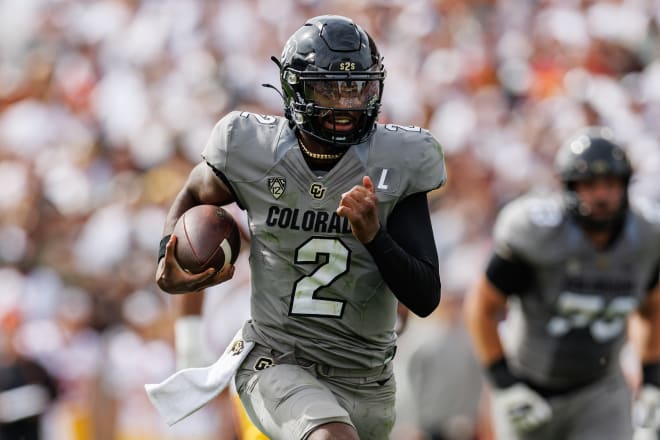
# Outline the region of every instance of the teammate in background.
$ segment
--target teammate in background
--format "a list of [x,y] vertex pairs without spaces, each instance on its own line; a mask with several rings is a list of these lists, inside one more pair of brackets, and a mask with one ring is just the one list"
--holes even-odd
[[440,301],[439,267],[426,193],[443,185],[446,177],[442,150],[434,137],[423,128],[376,124],[385,76],[382,59],[371,37],[349,19],[338,16],[313,17],[289,38],[278,62],[286,117],[233,112],[218,121],[202,156],[169,210],[156,278],[159,286],[168,293],[191,293],[232,278],[234,267],[194,275],[181,270],[173,254],[177,237],[169,236],[178,217],[192,206],[204,203],[222,205],[235,202],[248,213],[251,238],[251,318],[243,327],[243,339],[257,343],[236,372],[235,381],[239,396],[254,424],[271,439],[387,439],[394,421],[395,384],[391,361],[395,353],[397,299],[418,316],[428,316]]
[[[628,187],[632,171],[626,155],[605,128],[590,127],[568,141],[559,151],[556,158],[557,171],[563,187],[563,195],[549,199],[524,196],[505,207],[498,216],[494,230],[495,248],[484,275],[469,293],[465,306],[467,321],[476,353],[485,365],[493,387],[493,418],[498,439],[622,440],[632,438],[631,391],[621,371],[620,350],[626,339],[626,320],[632,315],[643,325],[645,337],[638,345],[643,366],[643,385],[636,402],[637,424],[658,426],[653,416],[660,398],[660,290],[658,281],[660,258],[660,225],[628,202]],[[498,334],[498,322],[508,307],[507,325]]]
[[38,440],[44,438],[43,425],[43,418],[51,408],[58,394],[58,385],[55,378],[37,360],[24,356],[16,350],[14,338],[21,318],[19,310],[12,310],[4,314],[0,313],[0,439]]

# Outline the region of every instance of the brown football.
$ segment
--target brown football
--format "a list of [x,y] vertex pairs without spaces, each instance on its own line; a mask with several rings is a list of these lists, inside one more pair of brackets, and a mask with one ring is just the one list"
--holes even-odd
[[172,233],[177,237],[175,256],[181,267],[193,273],[200,273],[212,267],[221,270],[227,261],[233,264],[237,259],[240,248],[240,233],[236,222],[229,212],[219,206],[205,204],[195,206],[186,211],[178,220]]

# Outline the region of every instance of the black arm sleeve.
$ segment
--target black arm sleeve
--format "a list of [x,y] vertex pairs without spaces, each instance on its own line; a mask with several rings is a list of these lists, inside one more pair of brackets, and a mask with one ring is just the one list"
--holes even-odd
[[648,292],[651,292],[657,286],[660,281],[660,261],[658,261],[655,266],[653,270],[649,280],[647,283],[646,288]]
[[387,230],[381,228],[373,240],[365,245],[372,256],[387,285],[399,301],[417,315],[423,317],[429,315],[439,304],[441,286],[439,272],[439,265],[426,194],[418,193],[405,198],[394,208],[388,219]]
[[519,259],[505,259],[495,253],[490,258],[486,271],[486,275],[489,281],[499,290],[506,295],[513,295],[511,294],[522,295],[532,285],[534,277],[532,267],[527,263]]

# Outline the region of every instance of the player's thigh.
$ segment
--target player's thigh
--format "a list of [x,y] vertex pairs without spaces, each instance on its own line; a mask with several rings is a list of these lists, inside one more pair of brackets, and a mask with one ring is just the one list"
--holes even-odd
[[382,439],[388,439],[395,422],[395,406],[396,384],[391,367],[378,376],[366,379],[339,378],[335,379],[329,378],[323,379],[337,397],[342,405],[349,410],[353,424],[358,431],[361,440]]
[[237,430],[238,440],[269,440],[252,422],[249,418],[238,395],[236,394],[232,394],[232,403],[237,421]]
[[339,403],[331,391],[308,371],[298,365],[280,364],[256,372],[247,368],[239,369],[236,376],[236,384],[237,390],[246,411],[253,423],[272,440],[282,439],[291,440],[305,438],[305,435],[315,428],[326,423],[337,422],[352,425],[349,414]]
[[607,440],[630,439],[633,435],[631,415],[631,405],[632,397],[629,387],[622,376],[612,376],[588,388],[574,405],[566,408],[572,410],[565,417],[574,417],[571,427],[565,439],[569,440]]
[[330,439],[337,440],[360,440],[357,431],[353,426],[342,423],[332,422],[331,423],[325,424],[315,428],[312,432],[310,432],[306,438],[306,440],[326,440]]

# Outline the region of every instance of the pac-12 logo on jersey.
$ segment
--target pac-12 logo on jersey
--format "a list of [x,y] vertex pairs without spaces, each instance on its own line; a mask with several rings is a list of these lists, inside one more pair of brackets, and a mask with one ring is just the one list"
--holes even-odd
[[267,180],[268,187],[271,193],[275,199],[279,199],[283,194],[286,188],[286,179],[283,177],[269,177]]

